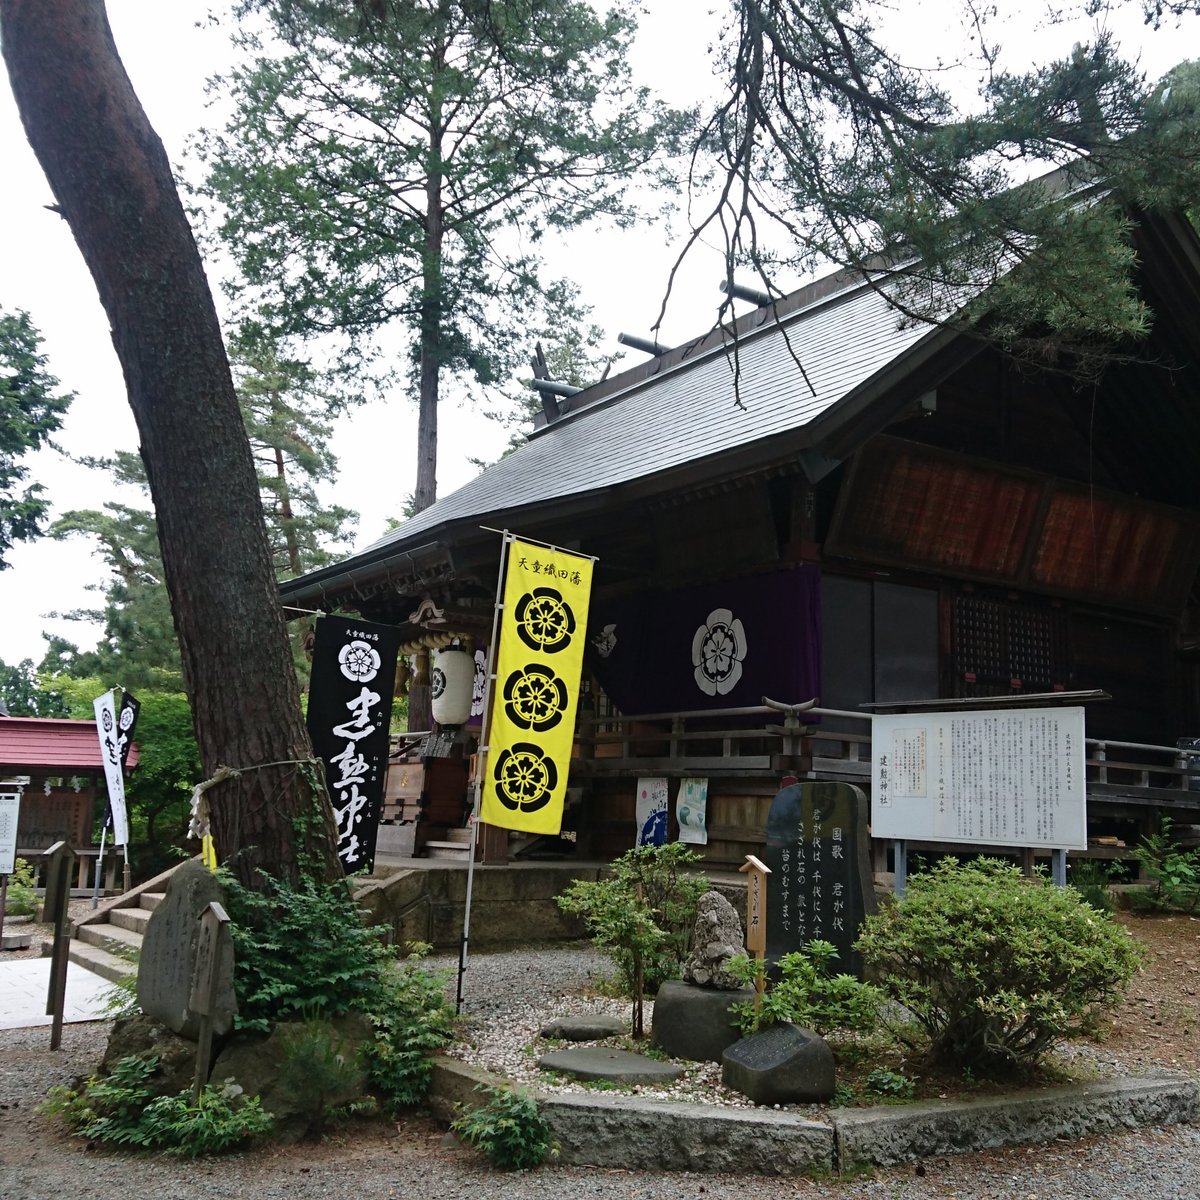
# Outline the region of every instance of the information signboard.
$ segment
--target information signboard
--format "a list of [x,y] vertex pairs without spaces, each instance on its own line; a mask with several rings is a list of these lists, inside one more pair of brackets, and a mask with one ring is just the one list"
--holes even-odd
[[14,871],[21,792],[0,792],[0,876],[8,876]]
[[874,716],[872,736],[872,836],[876,838],[936,841],[1053,849],[1087,848],[1084,711],[1080,706],[962,712],[930,712]]

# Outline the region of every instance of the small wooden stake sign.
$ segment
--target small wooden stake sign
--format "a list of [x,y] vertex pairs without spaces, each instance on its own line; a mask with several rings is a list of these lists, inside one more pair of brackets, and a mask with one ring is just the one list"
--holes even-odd
[[[770,869],[754,855],[745,855],[746,860],[739,870],[747,875],[746,949],[758,959],[761,967],[766,951],[766,923],[765,919],[767,878],[771,873]],[[760,970],[756,983],[756,1012],[760,1006],[765,983],[765,974]]]
[[59,841],[43,853],[43,858],[46,863],[46,885],[43,906],[43,920],[54,925],[50,976],[46,1013],[52,1017],[51,1050],[59,1050],[61,1042],[69,945],[69,932],[67,926],[68,905],[71,882],[74,876],[76,854],[67,842]]
[[213,1031],[212,1018],[215,1004],[222,944],[228,933],[229,918],[221,904],[213,900],[199,917],[200,929],[189,1004],[189,1008],[200,1016],[196,1069],[191,1104],[196,1105],[210,1069]]

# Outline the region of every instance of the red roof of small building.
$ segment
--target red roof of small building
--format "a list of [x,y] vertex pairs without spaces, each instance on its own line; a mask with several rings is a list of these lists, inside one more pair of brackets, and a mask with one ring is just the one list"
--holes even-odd
[[[98,773],[103,771],[103,765],[95,721],[76,719],[54,718],[0,717],[0,775]],[[139,750],[136,743],[130,748],[127,769],[137,765]]]

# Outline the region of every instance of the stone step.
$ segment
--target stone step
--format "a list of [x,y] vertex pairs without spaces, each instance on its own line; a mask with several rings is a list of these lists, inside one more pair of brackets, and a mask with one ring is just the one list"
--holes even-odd
[[143,935],[151,915],[151,911],[146,908],[119,908],[108,910],[108,921],[113,925]]
[[73,938],[68,947],[68,960],[89,970],[114,983],[118,983],[124,978],[136,974],[136,964],[128,959],[112,953],[101,947]]
[[119,956],[123,954],[135,954],[141,949],[142,937],[140,933],[109,923],[80,926],[77,932],[78,940],[93,946],[97,946]]
[[154,911],[165,897],[165,892],[144,892],[139,897],[139,907],[148,911]]
[[447,830],[444,840],[451,843],[465,845],[469,845],[471,838],[471,833],[470,829],[464,828],[452,828]]
[[468,844],[446,841],[431,841],[425,843],[424,847],[426,857],[433,859],[440,859],[460,861],[468,861],[470,849]]

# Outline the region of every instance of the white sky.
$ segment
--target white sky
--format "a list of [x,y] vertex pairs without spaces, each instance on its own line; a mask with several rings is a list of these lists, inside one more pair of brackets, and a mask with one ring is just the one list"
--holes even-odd
[[[4,183],[0,190],[0,308],[28,310],[43,336],[50,369],[77,396],[58,441],[67,455],[101,455],[136,447],[136,435],[119,368],[94,287],[63,220],[45,208],[53,198],[24,137],[6,81],[0,79],[0,162],[4,162]],[[204,21],[211,4],[198,0],[109,0],[108,10],[118,48],[143,105],[174,162],[180,162],[188,136],[204,123],[204,81],[230,59],[225,30]],[[39,661],[44,651],[43,633],[57,632],[86,647],[96,640],[84,625],[49,619],[48,612],[102,604],[87,584],[104,584],[107,570],[83,538],[61,543],[43,539],[11,549],[9,569],[0,573],[0,659],[12,664],[26,657]],[[661,229],[626,232],[583,231],[562,249],[552,269],[577,281],[616,352],[618,331],[649,336],[684,226],[680,221],[672,244]],[[399,388],[393,396],[352,412],[343,422],[333,444],[343,466],[336,501],[360,512],[357,546],[375,540],[413,488],[415,406]],[[676,105],[690,103],[710,87],[709,43],[716,25],[704,0],[648,0],[633,66],[637,75]],[[495,458],[508,434],[468,410],[445,404],[440,419],[438,493],[445,496],[475,474],[467,458]],[[692,254],[679,281],[660,340],[673,345],[710,327],[720,299],[721,256],[712,249]],[[56,511],[100,505],[116,493],[103,477],[49,451],[28,459],[32,477],[45,485]],[[1126,46],[1142,46],[1144,69],[1156,76],[1181,58],[1200,55],[1195,22],[1150,36],[1131,12],[1121,27]],[[1039,28],[1033,15],[1045,8],[1027,0],[1009,38],[1018,58],[1041,59],[1063,52],[1089,31]],[[922,4],[920,30],[898,10],[897,28],[921,55],[958,41],[957,5],[948,0]],[[630,351],[626,364],[643,357]]]

